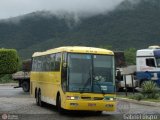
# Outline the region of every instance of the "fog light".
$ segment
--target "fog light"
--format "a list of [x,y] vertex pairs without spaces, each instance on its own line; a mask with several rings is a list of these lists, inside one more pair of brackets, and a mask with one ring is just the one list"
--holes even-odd
[[107,104],[104,106],[110,108],[114,106],[113,104]]
[[70,106],[78,106],[78,103],[70,103]]

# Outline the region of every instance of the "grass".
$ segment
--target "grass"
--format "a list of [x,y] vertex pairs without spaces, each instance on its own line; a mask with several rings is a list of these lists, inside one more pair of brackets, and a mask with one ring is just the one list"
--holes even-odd
[[10,74],[6,74],[8,75],[0,75],[0,82],[1,84],[8,83],[16,83],[17,81],[12,80],[12,78]]
[[[143,98],[145,99],[140,100],[143,101],[156,102],[160,102],[160,98],[158,99],[149,99]],[[126,96],[124,95],[117,95],[117,98],[126,98],[131,99],[131,96],[134,94]],[[135,100],[134,98],[133,100]]]
[[143,99],[143,101],[156,102],[160,102],[160,98],[158,99]]
[[129,98],[129,96],[121,95],[117,95],[117,98]]
[[11,83],[17,83],[17,81],[11,80],[7,81],[0,81],[0,84]]

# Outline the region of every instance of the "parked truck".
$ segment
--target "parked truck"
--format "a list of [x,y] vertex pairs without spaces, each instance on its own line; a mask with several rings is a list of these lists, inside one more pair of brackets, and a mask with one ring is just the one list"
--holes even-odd
[[13,80],[18,81],[19,85],[18,83],[18,86],[14,87],[17,88],[22,87],[24,92],[29,92],[30,88],[30,78],[31,64],[31,60],[30,59],[28,60],[23,61],[22,66],[22,71],[19,71],[13,74],[12,73],[12,78]]
[[123,90],[125,88],[129,89],[133,89],[137,87],[138,86],[137,81],[135,78],[134,74],[136,70],[136,65],[133,65],[127,66],[125,60],[125,56],[123,51],[115,51],[117,52],[113,52],[115,53],[115,57],[116,71],[116,87],[117,91]]
[[151,80],[155,82],[159,87],[160,85],[160,46],[150,46],[149,48],[145,49],[137,50],[136,57],[136,68],[137,66],[136,75],[136,79],[138,80],[140,88],[144,82],[147,81]]

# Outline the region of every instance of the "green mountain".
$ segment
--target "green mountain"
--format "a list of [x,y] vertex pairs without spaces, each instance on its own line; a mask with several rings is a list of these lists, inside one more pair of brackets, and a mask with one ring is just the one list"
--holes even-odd
[[132,47],[139,49],[148,47],[150,45],[155,45],[159,44],[160,38],[160,0],[137,0],[133,3],[134,0],[126,0],[120,4],[114,11],[108,12],[101,14],[92,16],[88,15],[78,17],[74,14],[68,13],[63,12],[58,15],[54,15],[47,11],[40,11],[32,13],[22,16],[5,20],[0,20],[0,48],[14,48],[18,50],[22,58],[30,58],[33,52],[37,51],[41,51],[59,46],[76,45],[93,46],[97,47],[102,46],[112,46],[116,50],[123,50]]

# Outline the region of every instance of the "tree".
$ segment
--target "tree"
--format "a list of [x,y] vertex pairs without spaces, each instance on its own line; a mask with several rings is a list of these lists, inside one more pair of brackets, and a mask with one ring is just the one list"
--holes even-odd
[[126,62],[128,65],[135,65],[136,63],[136,49],[134,48],[130,48],[124,51]]
[[18,70],[19,64],[19,58],[16,50],[14,49],[0,49],[0,74],[10,74],[14,73]]

